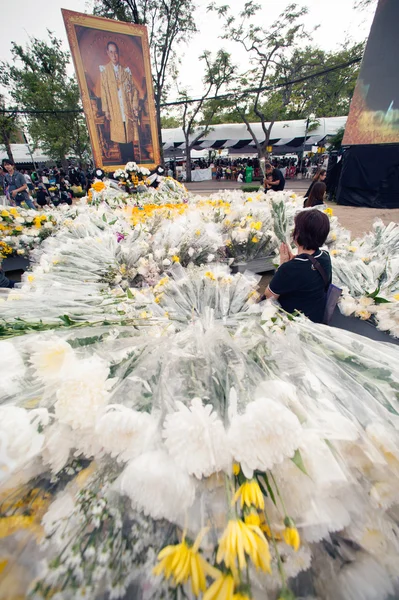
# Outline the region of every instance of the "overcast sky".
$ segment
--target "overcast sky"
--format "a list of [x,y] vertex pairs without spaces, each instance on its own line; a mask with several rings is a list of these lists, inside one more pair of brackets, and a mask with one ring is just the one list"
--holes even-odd
[[[2,22],[0,41],[0,57],[8,61],[11,57],[10,50],[12,41],[25,45],[31,35],[44,40],[48,28],[64,41],[65,48],[68,48],[61,12],[61,8],[85,12],[90,4],[85,0],[13,0],[6,18]],[[321,25],[314,35],[314,41],[323,48],[329,50],[336,48],[350,36],[354,41],[360,41],[368,35],[373,15],[372,11],[362,12],[353,10],[353,0],[299,0],[297,4],[309,6],[309,14],[306,18],[306,23],[310,30],[314,25]],[[217,37],[221,34],[220,23],[216,15],[208,13],[206,8],[211,0],[198,0],[196,16],[199,33],[186,45],[182,45],[179,49],[182,59],[180,78],[183,85],[189,89],[192,94],[198,95],[202,89],[201,77],[203,72],[197,57],[206,49],[214,52],[222,46],[233,53],[233,58],[241,67],[245,67],[245,53],[240,52],[235,44],[227,43]],[[290,0],[262,0],[262,19],[264,24],[272,23]],[[223,3],[229,3],[234,12],[240,12],[245,0],[218,0]],[[177,95],[176,90],[171,90],[169,100],[175,99]]]

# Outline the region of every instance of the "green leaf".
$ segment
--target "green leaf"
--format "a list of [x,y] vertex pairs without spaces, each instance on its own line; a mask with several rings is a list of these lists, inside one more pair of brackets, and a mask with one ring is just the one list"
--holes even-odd
[[[270,498],[276,507],[277,506],[276,499],[273,491],[270,485],[266,474],[257,472],[259,473],[256,473],[256,478],[263,494],[270,497]],[[262,482],[261,477],[263,478],[267,489],[267,492],[265,489]]]
[[291,458],[292,462],[306,475],[308,475],[307,471],[302,458],[300,451],[297,449],[295,452],[294,457]]
[[128,298],[130,299],[134,299],[134,296],[131,291],[130,288],[127,288],[126,293]]
[[372,298],[375,299],[378,295],[380,291],[380,287],[377,287],[375,291],[371,293],[367,294],[366,293],[366,297]]
[[70,319],[71,318],[67,315],[61,315],[63,316],[59,316],[59,318],[63,323],[64,325],[68,326],[72,326],[74,323],[74,321]]
[[105,214],[103,214],[102,219],[105,223],[107,223],[107,219]]
[[382,297],[376,296],[375,298],[374,296],[374,301],[377,305],[378,304],[390,303],[390,301]]

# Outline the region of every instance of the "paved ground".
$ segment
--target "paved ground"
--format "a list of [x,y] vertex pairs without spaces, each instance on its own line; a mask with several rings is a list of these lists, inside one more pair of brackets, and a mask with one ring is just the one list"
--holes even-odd
[[[377,209],[336,205],[335,203],[328,203],[333,209],[334,213],[338,218],[341,224],[352,232],[352,238],[359,237],[370,230],[373,222],[377,218],[381,218],[386,225],[392,221],[399,222],[399,209]],[[214,181],[206,181],[186,184],[187,188],[192,192],[204,195],[226,189],[240,189],[242,184],[238,184],[237,182],[227,181],[218,182]],[[306,192],[310,183],[310,180],[287,180],[286,185],[286,189],[292,189],[298,194],[302,194]]]

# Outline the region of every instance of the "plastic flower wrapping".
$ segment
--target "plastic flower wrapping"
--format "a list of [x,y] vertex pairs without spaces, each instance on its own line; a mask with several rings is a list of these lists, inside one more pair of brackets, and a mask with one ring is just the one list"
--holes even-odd
[[[121,193],[105,183],[96,202],[77,204],[76,213],[31,253],[31,269],[17,288],[0,293],[0,598],[68,599],[83,598],[191,598],[225,600],[316,598],[326,600],[381,600],[398,596],[399,349],[343,331],[313,324],[304,317],[288,315],[271,302],[258,302],[258,276],[250,273],[231,275],[225,238],[235,229],[272,232],[268,250],[275,252],[279,240],[287,238],[302,201],[289,195],[265,198],[234,192],[182,203],[157,203],[109,202],[107,189]],[[370,258],[353,267],[356,277],[339,264],[358,260],[347,246],[350,236],[335,223],[334,247],[346,254],[334,257],[339,281],[344,281],[358,303],[371,288],[369,299],[380,308],[379,321],[390,323],[393,302],[377,302],[386,288],[397,294],[397,272],[394,261],[395,227],[378,226],[355,245]]]

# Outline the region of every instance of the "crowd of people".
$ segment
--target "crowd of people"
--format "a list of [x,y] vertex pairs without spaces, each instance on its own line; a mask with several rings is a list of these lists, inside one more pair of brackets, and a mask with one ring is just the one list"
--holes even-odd
[[35,209],[47,206],[57,206],[63,203],[71,205],[74,198],[85,195],[96,177],[93,169],[85,170],[81,167],[71,166],[65,169],[55,167],[35,170],[23,169],[19,171],[12,159],[4,159],[0,168],[0,187],[11,205],[20,206],[23,202],[30,208]]

